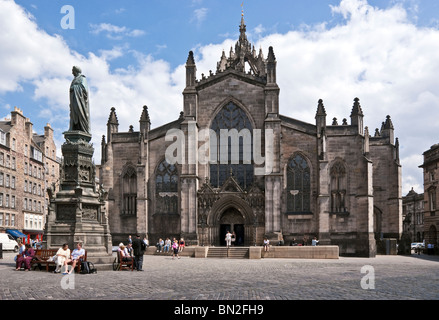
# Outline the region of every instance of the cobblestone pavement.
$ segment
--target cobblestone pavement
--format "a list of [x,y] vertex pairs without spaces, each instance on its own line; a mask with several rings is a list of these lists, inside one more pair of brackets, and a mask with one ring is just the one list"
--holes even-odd
[[7,252],[0,261],[0,300],[184,300],[346,300],[405,300],[412,299],[439,300],[439,257],[423,255],[399,256],[378,256],[374,258],[343,258],[332,260],[285,259],[238,260],[230,259],[199,259],[184,257],[178,260],[168,256],[144,256],[144,272],[116,271],[100,271],[96,274],[85,275],[77,274],[71,277],[40,271],[15,271],[13,258],[15,254]]

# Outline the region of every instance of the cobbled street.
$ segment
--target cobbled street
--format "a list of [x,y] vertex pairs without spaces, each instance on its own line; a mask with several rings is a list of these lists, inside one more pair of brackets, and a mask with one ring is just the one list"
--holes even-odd
[[169,256],[144,256],[144,272],[130,271],[100,271],[96,274],[83,275],[77,274],[67,280],[64,275],[49,273],[42,271],[15,271],[13,258],[15,253],[3,253],[0,263],[0,300],[237,300],[405,300],[412,299],[439,300],[439,257],[423,255],[399,256],[378,256],[374,258],[342,258],[334,260],[270,259],[253,260],[243,259],[199,259],[184,257],[174,260]]

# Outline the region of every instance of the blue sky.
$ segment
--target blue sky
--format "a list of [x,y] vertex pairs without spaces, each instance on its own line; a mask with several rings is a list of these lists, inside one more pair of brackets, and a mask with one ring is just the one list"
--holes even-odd
[[[195,52],[198,75],[214,70],[223,50],[227,52],[238,37],[242,0],[186,0],[110,1],[0,0],[0,28],[7,31],[0,33],[0,116],[5,118],[16,105],[32,120],[36,132],[42,134],[44,125],[49,122],[54,127],[58,146],[63,142],[62,132],[68,129],[68,88],[70,84],[72,64],[81,66],[91,85],[92,130],[96,162],[100,162],[100,143],[111,107],[116,107],[121,131],[126,131],[132,123],[136,129],[143,105],[148,105],[153,127],[177,119],[182,107],[182,91],[184,87],[184,64],[191,49]],[[390,114],[400,143],[403,168],[403,195],[413,186],[417,192],[423,192],[421,164],[423,152],[438,142],[439,90],[436,84],[439,71],[439,0],[350,0],[276,1],[248,0],[243,2],[249,40],[266,55],[271,44],[274,48],[278,63],[278,83],[281,89],[280,113],[313,124],[318,99],[324,99],[329,125],[332,117],[349,118],[353,99],[359,96],[365,116],[364,122],[372,134]],[[60,22],[65,15],[60,10],[67,3],[74,8],[75,29],[63,29]]]

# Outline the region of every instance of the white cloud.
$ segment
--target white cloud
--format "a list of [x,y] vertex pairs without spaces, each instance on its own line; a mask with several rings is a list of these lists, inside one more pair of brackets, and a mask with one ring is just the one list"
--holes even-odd
[[113,40],[122,40],[125,36],[132,37],[138,37],[144,35],[145,31],[137,29],[132,30],[124,26],[122,27],[114,25],[107,23],[101,23],[99,24],[90,24],[91,32],[93,34],[98,35],[102,33],[106,34],[106,37]]
[[[439,33],[437,29],[415,27],[401,4],[382,10],[370,6],[366,0],[342,0],[339,5],[331,8],[333,14],[345,18],[337,25],[328,27],[324,22],[284,34],[272,34],[256,40],[255,48],[262,47],[266,57],[269,46],[273,46],[277,60],[277,81],[280,87],[280,113],[314,124],[318,98],[323,98],[328,116],[328,125],[333,117],[349,119],[354,97],[359,97],[365,116],[364,122],[372,134],[389,113],[395,126],[395,136],[399,137],[401,161],[403,165],[403,195],[413,186],[417,192],[422,192],[422,171],[418,167],[422,162],[422,153],[438,142],[439,116],[439,89],[436,84],[439,71]],[[72,79],[71,66],[80,65],[89,80],[91,91],[91,109],[93,142],[99,146],[102,135],[106,133],[106,124],[111,106],[116,108],[121,131],[125,131],[132,125],[137,128],[143,105],[148,105],[153,128],[176,119],[182,109],[182,92],[185,79],[184,64],[172,70],[166,61],[154,60],[152,56],[120,47],[83,56],[70,49],[60,36],[53,36],[40,29],[31,15],[9,0],[0,0],[0,28],[6,32],[0,32],[0,95],[6,92],[23,90],[23,83],[31,83],[35,88],[33,96],[35,103],[47,105],[40,115],[50,119],[57,132],[65,131],[68,126],[68,88]],[[223,49],[227,53],[237,39],[228,39],[220,44],[201,45],[195,48],[198,77],[215,70]],[[116,38],[122,36],[139,36],[142,32],[108,24],[93,25],[92,32]],[[112,60],[130,53],[135,58],[132,65],[112,70],[111,65]],[[194,11],[194,21],[200,24],[209,12],[204,8]],[[255,34],[268,33],[259,25],[253,29]],[[95,146],[95,158],[100,159],[100,148]]]
[[196,22],[199,25],[206,19],[208,11],[209,11],[208,8],[202,8],[194,10],[193,15],[190,21],[192,22]]

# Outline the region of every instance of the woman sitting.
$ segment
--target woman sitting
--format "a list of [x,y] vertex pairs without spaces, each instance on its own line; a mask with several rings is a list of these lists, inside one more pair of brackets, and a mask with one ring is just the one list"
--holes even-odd
[[21,267],[24,262],[25,266],[25,271],[30,271],[31,266],[31,262],[35,254],[35,252],[32,248],[30,244],[26,244],[25,248],[27,249],[22,253],[22,255],[17,258],[16,263],[16,268],[17,272]]
[[128,252],[126,247],[122,244],[119,248],[118,250],[120,254],[121,263],[122,262],[129,262],[133,259]]

